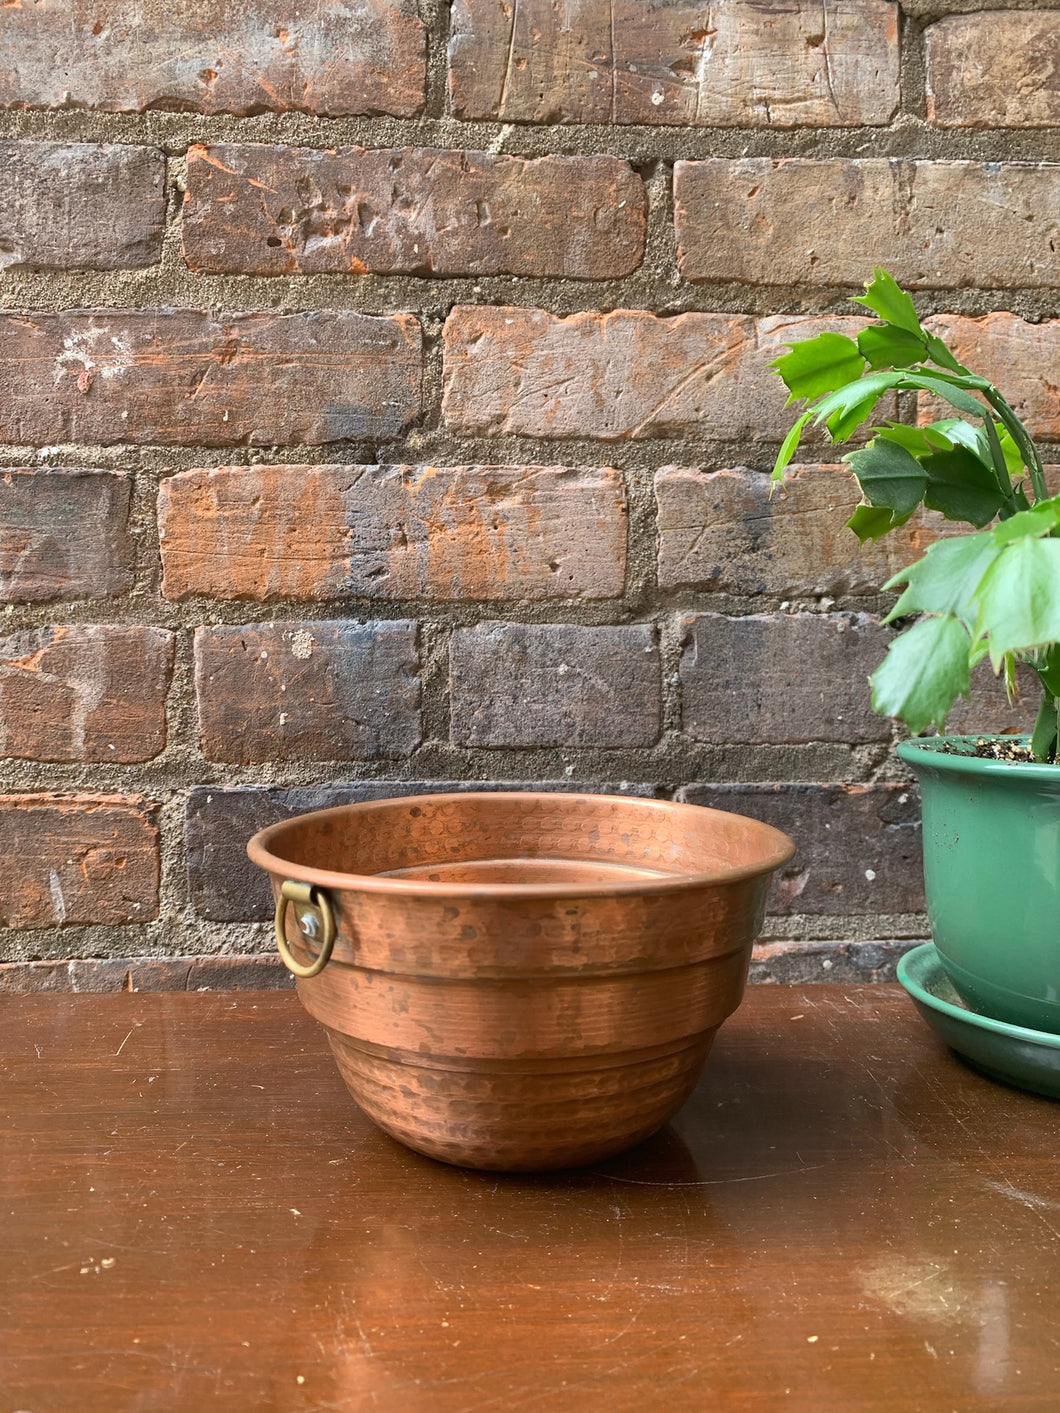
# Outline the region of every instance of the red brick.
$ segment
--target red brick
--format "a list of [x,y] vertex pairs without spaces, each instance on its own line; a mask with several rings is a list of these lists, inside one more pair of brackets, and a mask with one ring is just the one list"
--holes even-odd
[[45,445],[67,442],[199,445],[205,446],[317,444],[339,439],[381,439],[397,435],[420,410],[420,327],[410,316],[378,318],[341,310],[286,315],[250,314],[215,315],[195,310],[98,311],[0,316],[0,441]]
[[0,142],[0,176],[5,198],[0,210],[0,269],[118,269],[147,267],[160,260],[165,218],[165,158],[158,148],[36,142]]
[[[726,439],[781,440],[793,420],[782,382],[768,366],[788,344],[829,329],[855,335],[867,322],[859,318],[786,315],[767,318],[696,313],[664,318],[644,311],[584,312],[563,318],[533,308],[457,306],[445,323],[443,416],[451,430],[470,435],[525,435],[542,438],[587,437],[611,441],[691,434]],[[883,402],[879,415],[896,415],[894,403]]]
[[791,0],[783,5],[737,0],[711,7],[688,0],[654,6],[639,0],[583,0],[575,7],[548,0],[454,0],[449,51],[451,96],[458,117],[524,121],[792,127],[885,124],[892,118],[899,100],[898,6],[878,0],[847,0],[824,13],[816,0]]
[[628,163],[610,156],[524,158],[482,152],[424,148],[322,150],[262,145],[222,144],[190,148],[183,225],[185,259],[194,270],[265,274],[361,273],[466,276],[507,274],[592,279],[619,278],[636,269],[643,257],[646,223],[644,184]]
[[653,787],[623,782],[619,785],[566,779],[559,781],[365,781],[298,787],[241,787],[199,786],[189,792],[186,814],[187,877],[193,903],[200,916],[217,921],[260,921],[272,919],[275,905],[267,875],[246,856],[246,843],[256,831],[301,813],[364,801],[426,794],[515,790],[654,796]]
[[1029,8],[1007,12],[993,8],[980,12],[946,16],[927,27],[925,34],[927,61],[929,121],[943,127],[1052,127],[1060,125],[1060,13]]
[[612,627],[548,624],[529,625],[493,622],[454,632],[451,649],[451,702],[452,740],[458,745],[496,747],[594,746],[601,747],[654,745],[661,731],[661,695],[659,654],[653,628],[647,625]]
[[859,743],[890,739],[891,723],[871,710],[868,678],[882,660],[891,637],[875,618],[851,614],[774,614],[737,617],[701,613],[682,620],[685,643],[680,666],[683,731],[695,740],[716,743],[799,744],[813,742]]
[[767,909],[770,914],[839,915],[916,913],[923,910],[922,862],[919,799],[914,788],[899,784],[696,784],[685,786],[678,796],[687,802],[746,815],[767,822],[789,834],[798,847],[794,857],[775,878]]
[[[1060,439],[1060,385],[1054,371],[1060,364],[1060,319],[1031,325],[1012,313],[996,312],[979,319],[956,315],[938,315],[925,322],[951,346],[959,361],[996,384],[1033,436],[1051,440]],[[955,415],[951,409],[921,394],[920,419],[924,422]]]
[[112,924],[148,922],[156,916],[158,907],[159,865],[158,834],[150,806],[141,799],[116,795],[37,794],[0,796],[0,923],[6,927],[30,929],[66,924]]
[[173,666],[174,640],[171,632],[149,627],[76,624],[24,631],[0,641],[0,756],[43,761],[107,761],[122,763],[145,761],[160,753],[166,742],[165,700]]
[[416,625],[408,622],[366,623],[323,621],[203,627],[195,634],[195,677],[202,749],[210,760],[243,764],[271,761],[367,759],[408,755],[421,740]]
[[423,29],[414,0],[303,0],[295,10],[277,0],[217,0],[181,9],[122,5],[112,0],[87,0],[72,11],[67,0],[35,0],[0,7],[0,80],[0,106],[40,108],[78,108],[138,112],[155,109],[247,115],[268,111],[294,110],[330,116],[379,113],[412,116],[422,109],[425,77]]
[[755,158],[678,162],[675,168],[675,215],[680,269],[685,278],[776,285],[860,285],[872,266],[885,266],[905,288],[1034,288],[1060,285],[1055,212],[1060,202],[1060,165],[1047,164],[859,159],[802,160]]
[[662,468],[654,478],[658,515],[658,582],[665,590],[686,586],[739,594],[767,594],[791,597],[875,593],[899,570],[921,556],[936,538],[957,529],[935,512],[921,512],[902,529],[864,547],[844,525],[861,498],[857,482],[844,466],[833,464],[790,466],[784,485],[771,496],[768,474],[739,468],[709,472],[672,466]]
[[132,481],[130,472],[64,468],[13,468],[0,470],[0,598],[13,603],[116,595],[124,592],[132,583],[131,558],[127,529]]
[[623,482],[611,469],[571,470],[557,467],[310,466],[280,465],[193,470],[164,481],[158,503],[165,597],[207,594],[223,598],[320,600],[351,595],[382,599],[591,599],[621,596],[624,586],[627,530]]

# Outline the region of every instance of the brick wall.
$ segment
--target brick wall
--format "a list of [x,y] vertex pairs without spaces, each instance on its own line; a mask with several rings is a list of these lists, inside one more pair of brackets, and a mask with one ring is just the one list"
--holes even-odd
[[[698,3],[687,0],[302,0],[220,0],[182,12],[155,4],[37,2],[0,8],[0,575],[5,623],[0,644],[0,986],[213,985],[271,979],[267,886],[242,855],[248,833],[293,811],[398,792],[520,782],[646,792],[746,811],[790,829],[800,853],[776,885],[756,976],[880,974],[908,939],[924,935],[915,796],[891,754],[891,728],[870,713],[866,678],[885,647],[883,580],[941,529],[929,516],[865,555],[839,527],[855,496],[841,466],[800,470],[771,503],[765,478],[786,423],[782,391],[765,366],[792,337],[858,324],[845,298],[884,262],[977,364],[998,376],[1059,461],[1060,4],[866,0]],[[969,729],[1021,718],[990,691]]]

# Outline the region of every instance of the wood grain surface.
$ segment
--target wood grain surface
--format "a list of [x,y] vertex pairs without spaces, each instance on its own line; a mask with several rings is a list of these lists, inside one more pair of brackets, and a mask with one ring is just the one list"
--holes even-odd
[[596,1167],[536,1178],[478,1175],[413,1155],[373,1128],[350,1102],[319,1030],[289,993],[12,997],[4,1005],[0,1115],[0,1386],[5,1410],[90,1413],[167,1410],[341,1410],[345,1413],[621,1413],[715,1409],[809,1413],[1044,1413],[1057,1407],[1060,1298],[1060,1106],[980,1079],[936,1043],[898,987],[756,987],[722,1029],[700,1085],[671,1126],[635,1151]]

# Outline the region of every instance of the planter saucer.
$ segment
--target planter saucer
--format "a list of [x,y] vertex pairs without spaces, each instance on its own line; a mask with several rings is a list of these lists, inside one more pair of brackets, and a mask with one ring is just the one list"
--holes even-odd
[[949,980],[933,943],[922,944],[907,952],[898,963],[897,977],[926,1021],[945,1042],[977,1070],[999,1081],[1052,1098],[1060,1098],[1060,1034],[1033,1030],[993,1019],[968,1008],[960,999]]

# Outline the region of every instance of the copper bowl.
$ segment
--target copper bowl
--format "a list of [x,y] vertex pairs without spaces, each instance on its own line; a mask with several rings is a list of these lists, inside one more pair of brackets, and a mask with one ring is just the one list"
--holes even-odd
[[388,1133],[415,1150],[457,1165],[496,1170],[544,1170],[600,1160],[646,1138],[664,1124],[690,1095],[720,1023],[739,1005],[771,875],[795,850],[787,836],[758,821],[702,807],[635,798],[514,792],[410,796],[312,812],[262,830],[247,845],[251,860],[269,872],[277,902],[277,938],[307,1011],[323,1024],[344,1080],[360,1107]]

